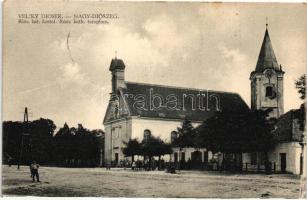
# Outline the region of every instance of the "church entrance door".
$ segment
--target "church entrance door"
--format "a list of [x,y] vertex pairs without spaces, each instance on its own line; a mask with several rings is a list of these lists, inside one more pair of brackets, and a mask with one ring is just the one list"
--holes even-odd
[[195,151],[191,153],[191,156],[192,166],[194,169],[198,169],[202,168],[202,152],[198,151]]
[[114,159],[115,165],[118,165],[119,156],[118,153],[115,153],[115,161]]

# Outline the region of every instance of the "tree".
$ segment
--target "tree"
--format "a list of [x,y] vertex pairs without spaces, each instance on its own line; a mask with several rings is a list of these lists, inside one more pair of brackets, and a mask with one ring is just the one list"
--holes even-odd
[[[305,106],[305,102],[303,104],[302,103],[298,112],[298,117],[300,128],[303,132],[302,134],[302,138],[303,142],[300,144],[302,145],[302,149],[306,148],[306,143],[307,139],[306,138],[305,125],[306,119]],[[299,95],[300,93],[300,98],[305,101],[306,86],[306,76],[304,73],[299,79],[295,81],[295,85],[298,90]],[[306,161],[304,161],[303,165],[303,169],[306,169],[307,167]],[[302,156],[306,159],[307,155],[306,150],[305,150]],[[306,170],[303,170],[303,176],[306,175]]]
[[203,147],[214,152],[233,153],[253,152],[258,151],[267,151],[273,146],[275,141],[274,136],[272,132],[273,128],[273,122],[267,119],[268,111],[257,110],[244,113],[225,113],[225,112],[217,114],[215,117],[211,118],[206,121],[196,129],[197,136],[197,140],[199,140]]
[[104,160],[104,149],[105,139],[105,135],[103,131],[104,130],[99,129],[95,129],[91,131],[91,134],[96,137],[93,138],[95,138],[94,145],[97,145],[98,150],[94,148],[91,150],[94,152],[90,153],[94,156],[98,164],[98,161],[100,165],[102,165]]
[[79,124],[77,128],[73,127],[71,128],[65,123],[63,127],[59,129],[59,131],[55,134],[54,139],[54,147],[55,145],[54,151],[56,155],[56,163],[61,165],[68,166],[73,166],[82,167],[87,166],[89,167],[98,166],[100,162],[100,154],[103,147],[104,133],[102,130],[98,129],[91,131],[85,128],[80,124]]
[[303,75],[296,80],[295,82],[296,90],[297,88],[299,95],[300,93],[300,98],[303,100],[305,100],[306,86],[306,76],[305,74]]
[[[295,85],[297,90],[300,95],[300,99],[305,100],[306,86],[306,75],[304,74],[295,81]],[[298,116],[300,127],[300,128],[303,132],[305,128],[305,107],[304,103],[302,104],[301,105],[299,111],[299,116]]]
[[141,146],[140,142],[136,139],[131,139],[127,142],[125,142],[123,143],[127,146],[125,148],[124,146],[123,152],[126,157],[132,156],[131,157],[133,162],[134,160],[134,156],[137,155],[141,155]]
[[73,150],[74,152],[73,145],[73,137],[74,137],[69,127],[66,122],[63,127],[59,129],[57,133],[54,136],[54,140],[53,138],[54,143],[54,147],[55,161],[57,165],[62,165],[67,166],[67,162],[68,163],[73,159],[74,155]]
[[174,140],[173,145],[179,147],[180,149],[186,147],[195,147],[195,134],[194,129],[192,125],[190,120],[186,119],[182,122],[182,126],[177,128],[178,137]]
[[21,137],[23,129],[23,124],[22,122],[4,121],[3,124],[3,135],[2,139],[3,145],[3,163],[7,163],[9,159],[11,159],[13,164],[16,164],[19,157],[21,141]]
[[30,135],[31,155],[31,160],[35,160],[40,163],[43,164],[48,164],[52,162],[53,157],[53,144],[52,140],[53,140],[54,131],[56,127],[53,121],[49,119],[45,119],[41,118],[40,119],[32,121],[29,125],[29,129],[28,130]]
[[269,167],[268,163],[269,164],[267,152],[272,148],[273,148],[276,141],[272,132],[274,128],[275,119],[267,119],[270,110],[265,111],[261,110],[257,110],[241,113],[225,113],[225,112],[217,114],[215,117],[211,118],[206,121],[196,129],[197,139],[202,146],[213,152],[221,152],[225,154],[232,154],[236,155],[241,153],[250,152],[262,152],[265,156],[264,158],[265,166],[268,171]]
[[[13,160],[13,164],[15,164],[19,158],[22,146],[23,153],[21,159],[21,164],[30,164],[31,160],[35,160],[43,164],[48,164],[52,162],[53,156],[53,152],[52,139],[54,131],[56,127],[52,120],[40,118],[40,119],[29,122],[26,124],[22,122],[3,122],[3,145],[4,157],[11,157]],[[23,145],[21,146],[21,140],[23,140]],[[26,134],[22,136],[23,132]]]
[[161,138],[150,135],[150,137],[145,140],[142,141],[141,146],[141,152],[143,155],[144,156],[148,156],[149,158],[149,160],[151,160],[153,156],[158,156],[160,161],[160,157],[163,155],[172,153],[172,150],[170,144],[165,143]]
[[84,128],[82,124],[78,124],[78,128],[71,130],[74,134],[73,142],[74,142],[73,148],[74,150],[74,165],[81,166],[81,167],[86,166],[96,166],[99,162],[100,153],[101,145],[100,139],[101,138],[94,134],[97,132],[91,132],[88,128]]
[[56,134],[54,134],[56,127],[52,120],[40,118],[40,119],[28,122],[26,127],[24,122],[16,122],[8,121],[3,122],[3,160],[5,164],[11,159],[12,164],[16,164],[20,156],[22,133],[28,133],[23,136],[23,152],[21,160],[21,164],[29,164],[32,160],[36,160],[38,163],[46,165],[82,166],[97,166],[100,161],[101,150],[103,149],[104,141],[104,133],[102,130],[98,129],[90,131],[79,124],[78,128],[70,127],[65,123],[63,127],[58,130]]

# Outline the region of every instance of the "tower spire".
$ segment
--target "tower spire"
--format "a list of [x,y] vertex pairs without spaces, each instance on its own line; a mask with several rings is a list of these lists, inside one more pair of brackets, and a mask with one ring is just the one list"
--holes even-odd
[[251,109],[254,110],[264,109],[262,110],[271,109],[268,117],[273,117],[278,118],[283,112],[283,78],[284,72],[281,67],[278,63],[275,55],[273,49],[268,29],[268,20],[266,17],[266,27],[264,36],[260,51],[257,62],[255,70],[251,72],[250,78],[251,82]]
[[266,28],[264,37],[260,51],[257,62],[255,71],[258,72],[263,72],[265,69],[269,68],[276,69],[274,70],[279,71],[280,70],[279,65],[276,58],[272,45],[271,41],[267,27],[268,27],[268,22],[266,22]]
[[266,17],[266,31],[268,27],[268,17]]

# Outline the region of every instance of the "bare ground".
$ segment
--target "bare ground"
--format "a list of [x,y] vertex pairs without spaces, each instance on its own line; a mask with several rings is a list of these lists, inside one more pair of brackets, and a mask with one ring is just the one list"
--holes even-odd
[[4,196],[76,196],[115,197],[191,197],[216,198],[299,198],[300,194],[300,180],[297,176],[289,175],[272,175],[250,174],[228,174],[216,172],[196,171],[181,171],[176,174],[169,174],[162,171],[147,172],[143,171],[135,171],[120,169],[112,169],[109,171],[103,168],[69,168],[41,167],[40,170],[41,183],[31,181],[28,167],[23,166],[18,171],[15,166],[10,167],[2,166],[2,192]]

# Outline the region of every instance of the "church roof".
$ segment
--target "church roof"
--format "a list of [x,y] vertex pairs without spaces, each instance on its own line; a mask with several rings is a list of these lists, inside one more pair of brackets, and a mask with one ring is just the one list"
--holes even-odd
[[[205,90],[186,88],[158,85],[146,84],[140,83],[126,82],[126,88],[120,88],[126,98],[127,105],[129,109],[131,116],[137,116],[147,118],[167,119],[176,120],[188,119],[192,121],[196,121],[200,122],[205,120],[213,116],[217,113],[216,100],[215,95],[219,100],[219,107],[222,112],[226,111],[230,112],[234,111],[235,112],[246,111],[250,109],[240,96],[239,94],[234,93],[217,91],[209,90]],[[160,95],[164,102],[160,108],[155,110],[150,110],[150,98],[155,95]],[[166,105],[168,95],[176,95],[178,98],[178,106],[176,110],[170,110]],[[148,110],[140,110],[134,106],[135,101],[134,97],[138,95],[141,95],[145,97],[146,101],[144,107]],[[202,99],[204,107],[206,107],[206,110],[199,110],[199,99],[197,95],[201,93],[207,95]],[[189,95],[184,97],[184,106],[183,103],[183,95]],[[191,100],[193,96],[197,100]]]
[[258,58],[258,59],[255,71],[258,72],[262,72],[266,69],[271,68],[275,69],[276,71],[280,71],[280,69],[273,49],[268,31],[268,29],[266,29],[265,34],[261,48]]
[[125,69],[125,65],[122,59],[119,59],[115,58],[113,59],[112,59],[109,70],[111,71],[115,69],[121,69],[121,70]]

